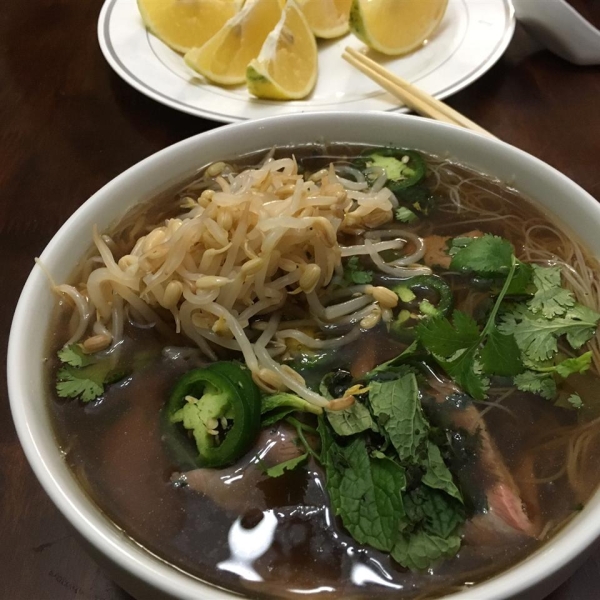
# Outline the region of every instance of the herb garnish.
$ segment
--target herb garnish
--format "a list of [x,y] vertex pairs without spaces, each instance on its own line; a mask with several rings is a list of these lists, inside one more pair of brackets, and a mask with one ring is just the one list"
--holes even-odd
[[357,541],[391,553],[392,557],[403,566],[412,569],[426,569],[438,559],[455,554],[460,545],[459,529],[465,518],[462,497],[436,443],[430,438],[431,427],[422,410],[416,376],[410,371],[391,381],[370,381],[368,391],[368,400],[363,406],[376,426],[378,433],[341,435],[337,437],[325,420],[321,418],[318,429],[321,437],[321,461],[327,473],[327,486],[335,514],[340,517],[344,526]]
[[353,256],[345,263],[343,279],[346,285],[361,285],[371,283],[373,276],[372,271],[363,268],[359,261],[358,256]]
[[78,398],[85,403],[95,400],[104,393],[105,385],[121,380],[128,374],[125,370],[114,368],[112,361],[109,357],[99,359],[91,355],[85,355],[76,343],[59,350],[58,357],[65,366],[58,370],[57,377],[56,390],[59,397],[68,398]]

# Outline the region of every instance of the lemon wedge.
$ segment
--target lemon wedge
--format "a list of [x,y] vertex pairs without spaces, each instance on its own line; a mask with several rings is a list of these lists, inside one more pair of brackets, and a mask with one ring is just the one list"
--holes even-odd
[[232,17],[240,10],[243,0],[138,0],[138,7],[145,25],[157,37],[176,51],[184,53],[194,47],[203,45],[210,38]]
[[314,87],[317,77],[317,47],[315,38],[303,13],[294,0],[288,0],[281,17],[275,28],[267,37],[258,57],[250,62],[247,69],[246,78],[248,90],[257,97],[282,100],[300,99],[308,95]]
[[359,39],[372,48],[387,55],[398,55],[405,54],[419,47],[435,30],[445,14],[448,0],[353,0],[350,12],[350,29]]
[[215,83],[226,85],[232,85],[244,83],[246,75],[246,69],[250,61],[257,57],[266,38],[277,24],[282,14],[280,0],[247,0],[242,10],[225,23],[221,29],[201,47],[190,50],[184,57],[186,64],[196,71]]
[[316,37],[328,39],[338,37],[346,34],[349,30],[349,16],[352,0],[298,0],[298,4],[307,20],[312,31]]

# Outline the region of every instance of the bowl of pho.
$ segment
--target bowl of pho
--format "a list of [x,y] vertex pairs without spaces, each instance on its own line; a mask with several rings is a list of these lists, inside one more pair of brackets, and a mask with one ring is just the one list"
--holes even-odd
[[546,164],[504,143],[432,121],[382,113],[327,113],[268,119],[224,127],[178,143],[137,164],[97,192],[61,228],[36,262],[20,298],[11,332],[8,367],[11,408],[21,442],[39,481],[97,560],[136,598],[454,598],[542,598],[572,572],[600,533],[600,421],[598,324],[600,320],[600,206],[582,189]]

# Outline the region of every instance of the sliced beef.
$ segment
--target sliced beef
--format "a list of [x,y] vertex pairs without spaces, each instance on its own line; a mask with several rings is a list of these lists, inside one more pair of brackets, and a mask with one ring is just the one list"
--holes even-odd
[[[484,544],[503,543],[515,536],[537,537],[540,529],[535,496],[529,489],[526,499],[506,465],[505,461],[476,405],[450,383],[439,381],[432,386],[435,406],[431,413],[444,421],[443,426],[466,433],[476,440],[473,451],[476,467],[482,475],[479,485],[482,486],[486,505],[470,521],[465,530],[465,540]],[[465,484],[467,489],[473,487],[473,480]]]
[[[450,268],[451,258],[447,252],[447,242],[454,236],[447,236],[431,235],[424,238],[425,248],[425,253],[423,259],[425,264],[430,267],[440,267],[446,269]],[[473,230],[462,234],[462,237],[471,237],[476,238],[484,235],[480,230]]]
[[252,509],[266,510],[267,506],[265,495],[260,484],[270,478],[263,472],[267,468],[302,455],[305,451],[298,439],[296,431],[290,426],[284,423],[280,423],[275,426],[262,431],[253,449],[236,465],[223,469],[200,468],[184,473],[174,473],[171,481],[177,485],[186,485],[194,491],[209,497],[217,504],[226,510],[240,514]]

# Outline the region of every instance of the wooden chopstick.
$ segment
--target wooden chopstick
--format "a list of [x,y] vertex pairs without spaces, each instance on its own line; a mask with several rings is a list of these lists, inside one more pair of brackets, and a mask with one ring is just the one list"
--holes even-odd
[[362,53],[350,47],[346,47],[343,58],[404,103],[408,107],[418,113],[443,122],[464,127],[490,137],[495,137],[489,132],[443,102],[438,100],[394,74]]

